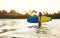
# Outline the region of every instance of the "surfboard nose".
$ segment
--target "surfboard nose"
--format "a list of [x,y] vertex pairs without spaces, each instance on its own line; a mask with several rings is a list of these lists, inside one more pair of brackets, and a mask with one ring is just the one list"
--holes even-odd
[[38,16],[34,16],[34,17],[27,18],[27,22],[34,23],[38,23]]

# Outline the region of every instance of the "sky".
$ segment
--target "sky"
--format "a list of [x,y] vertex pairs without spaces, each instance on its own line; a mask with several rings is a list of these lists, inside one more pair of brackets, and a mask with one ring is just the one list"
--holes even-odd
[[40,11],[41,12],[46,11],[50,13],[54,13],[55,12],[60,11],[60,0],[0,0],[0,10],[8,10],[6,11],[14,10],[18,11],[24,14],[26,12],[24,11],[35,10],[39,12]]

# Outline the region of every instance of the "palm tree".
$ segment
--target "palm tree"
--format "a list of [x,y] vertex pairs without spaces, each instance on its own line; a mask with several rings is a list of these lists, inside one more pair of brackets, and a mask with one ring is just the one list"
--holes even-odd
[[29,10],[28,14],[31,16],[32,16],[36,15],[37,11],[33,10]]

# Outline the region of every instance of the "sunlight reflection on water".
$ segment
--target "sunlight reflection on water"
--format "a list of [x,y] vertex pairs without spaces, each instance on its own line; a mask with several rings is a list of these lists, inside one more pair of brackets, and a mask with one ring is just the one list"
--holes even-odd
[[[60,19],[57,20],[53,19],[52,21],[48,22],[42,23],[42,25],[40,29],[37,29],[38,25],[38,23],[28,23],[26,19],[0,19],[0,37],[4,36],[2,37],[5,38],[15,38],[13,37],[20,38],[57,38],[58,37],[59,38],[60,35],[59,34],[60,31],[56,30],[59,29],[60,27],[58,29],[59,24],[60,26],[59,21],[60,23]],[[39,30],[39,33],[36,32]],[[56,26],[57,24],[58,26]]]

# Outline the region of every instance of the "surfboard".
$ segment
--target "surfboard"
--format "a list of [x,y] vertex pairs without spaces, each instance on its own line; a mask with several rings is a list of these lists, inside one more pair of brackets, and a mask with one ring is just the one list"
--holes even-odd
[[51,17],[43,16],[41,16],[41,20],[39,19],[40,17],[36,16],[31,17],[27,18],[27,22],[32,23],[38,23],[38,21],[39,21],[43,22],[41,23],[51,21],[53,19]]

